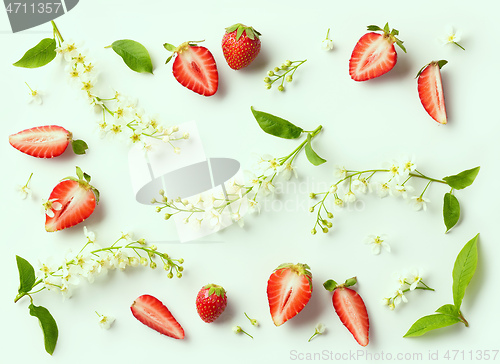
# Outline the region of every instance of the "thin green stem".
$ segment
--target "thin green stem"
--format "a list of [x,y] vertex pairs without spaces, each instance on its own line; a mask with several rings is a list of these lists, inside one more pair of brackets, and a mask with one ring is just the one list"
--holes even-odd
[[60,42],[64,42],[64,40],[61,34],[54,21],[52,20],[51,19],[51,23],[53,27],[53,29],[56,35],[60,41]]

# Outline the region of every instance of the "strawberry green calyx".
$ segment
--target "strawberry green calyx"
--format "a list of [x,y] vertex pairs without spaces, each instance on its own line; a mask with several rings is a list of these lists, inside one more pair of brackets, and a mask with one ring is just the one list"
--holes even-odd
[[181,44],[177,47],[169,43],[164,43],[163,45],[166,50],[172,52],[173,54],[168,57],[165,63],[166,64],[169,62],[176,53],[181,53],[189,49],[189,47],[197,46],[197,42],[198,43],[204,42],[204,40],[199,40],[201,41],[188,41]]
[[407,53],[406,49],[403,45],[403,41],[402,41],[395,36],[399,35],[399,30],[395,29],[390,30],[388,23],[386,23],[384,27],[385,28],[379,28],[381,27],[375,25],[371,25],[367,26],[367,30],[370,31],[383,31],[384,33],[384,37],[388,39],[390,43],[395,43],[406,53]]
[[244,25],[240,23],[238,23],[226,28],[225,27],[226,33],[231,33],[235,31],[236,31],[236,40],[238,41],[244,32],[245,32],[247,37],[252,40],[257,39],[261,36],[261,33],[254,29],[253,27]]
[[96,198],[96,204],[98,204],[100,195],[99,191],[94,187],[91,184],[90,186],[91,176],[86,173],[83,172],[80,167],[76,166],[76,173],[78,178],[71,176],[61,179],[61,181],[67,180],[71,180],[79,183],[80,187],[81,187],[86,190],[87,190],[91,189],[94,194]]
[[420,69],[415,78],[418,78],[423,71],[427,66],[436,64],[439,68],[440,69],[449,62],[446,60],[440,60],[438,61],[433,61],[425,65]]
[[345,288],[350,287],[356,284],[357,282],[357,277],[353,277],[348,279],[342,284],[337,284],[337,282],[331,279],[326,281],[323,285],[325,289],[331,292],[332,292],[336,289],[341,288]]
[[289,269],[294,272],[299,276],[304,275],[307,277],[311,290],[312,288],[312,274],[310,271],[310,267],[306,264],[299,263],[295,264],[291,263],[284,263],[277,267],[275,270],[285,269]]
[[220,297],[225,297],[223,296],[227,293],[226,292],[223,287],[220,286],[215,284],[208,284],[203,287],[203,288],[209,290],[208,295],[208,296],[212,296],[210,295],[214,294]]

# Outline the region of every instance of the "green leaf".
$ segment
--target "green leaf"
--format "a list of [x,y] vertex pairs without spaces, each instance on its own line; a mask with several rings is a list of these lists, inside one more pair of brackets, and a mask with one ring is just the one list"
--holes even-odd
[[329,291],[331,292],[335,290],[336,289],[338,285],[337,282],[331,279],[330,279],[323,283],[324,288]]
[[383,29],[378,26],[374,25],[369,25],[368,27],[367,25],[367,30],[370,31],[382,31]]
[[78,178],[81,180],[83,179],[83,172],[80,167],[77,166],[76,169],[76,173]]
[[150,56],[146,48],[141,44],[135,41],[125,39],[127,40],[119,40],[112,43],[112,47],[115,52],[120,55],[128,67],[134,71],[141,73],[141,72],[153,74],[153,68]]
[[89,182],[91,181],[91,176],[86,173],[84,173],[83,176],[86,181]]
[[440,69],[449,62],[445,60],[440,60],[438,61],[437,62],[438,66]]
[[477,234],[474,238],[469,241],[459,253],[455,262],[452,275],[453,277],[453,294],[454,304],[457,310],[460,310],[461,305],[466,289],[476,270],[478,258],[477,245],[479,234]]
[[86,153],[86,151],[88,148],[88,146],[85,141],[81,140],[73,140],[71,144],[72,144],[72,148],[74,153],[78,155],[82,155]]
[[451,304],[446,304],[437,309],[436,312],[457,317],[459,317],[459,312],[455,306]]
[[403,41],[402,41],[398,39],[396,39],[396,43],[406,54],[407,52],[407,51],[403,44]]
[[173,57],[173,55],[170,55],[167,59],[165,63],[166,64],[168,64]]
[[49,38],[45,38],[40,41],[36,46],[28,50],[19,61],[15,62],[13,65],[18,67],[29,68],[36,68],[41,67],[51,62],[56,56],[56,43],[55,39]]
[[236,36],[236,40],[238,41],[243,33],[244,29],[245,31],[244,27],[241,26],[239,27],[238,28]]
[[282,138],[289,139],[294,139],[299,138],[303,130],[302,128],[298,127],[286,120],[268,113],[263,112],[255,110],[252,105],[251,110],[254,116],[262,130],[269,134]]
[[417,337],[422,335],[429,331],[449,326],[460,322],[460,318],[445,314],[440,313],[436,314],[425,316],[417,320],[411,327],[403,337]]
[[29,307],[29,311],[31,316],[37,317],[39,319],[39,323],[42,329],[44,337],[45,350],[51,355],[54,351],[57,342],[58,336],[58,330],[57,325],[54,319],[50,313],[47,309],[41,306],[36,306],[31,303]]
[[26,293],[30,291],[33,287],[36,279],[35,276],[35,272],[33,266],[26,260],[16,255],[16,260],[19,273],[20,284],[18,292],[21,293]]
[[239,23],[235,24],[229,27],[225,28],[226,32],[226,33],[230,33],[236,30],[236,29],[242,24]]
[[443,209],[443,216],[445,225],[447,230],[445,231],[447,232],[456,225],[459,219],[460,215],[460,205],[458,199],[454,195],[450,193],[446,193],[444,196]]
[[357,283],[357,279],[356,277],[352,277],[352,278],[347,279],[344,284],[345,287],[350,287],[356,284]]
[[164,45],[163,45],[165,49],[171,52],[175,52],[177,49],[178,48],[173,45],[168,43],[164,43]]
[[463,189],[471,185],[474,181],[480,169],[479,166],[472,169],[466,170],[456,175],[448,176],[442,179],[451,187],[458,190]]
[[326,162],[326,160],[322,158],[312,149],[311,140],[312,139],[310,133],[308,133],[307,136],[307,142],[305,146],[305,153],[308,159],[313,165],[317,166],[322,164]]
[[390,31],[390,29],[388,23],[386,23],[383,30],[384,30],[385,33],[389,33]]

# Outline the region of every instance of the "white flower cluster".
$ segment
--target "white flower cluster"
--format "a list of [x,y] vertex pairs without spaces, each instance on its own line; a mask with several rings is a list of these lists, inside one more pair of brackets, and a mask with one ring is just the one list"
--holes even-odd
[[70,81],[82,90],[90,106],[96,111],[102,114],[102,119],[98,120],[97,125],[101,136],[115,136],[131,144],[140,143],[146,153],[152,149],[152,139],[160,140],[171,145],[176,154],[180,154],[180,148],[172,143],[176,141],[189,138],[189,133],[179,133],[179,127],[173,126],[168,128],[161,126],[157,116],[145,114],[144,109],[137,107],[137,100],[124,96],[115,90],[113,98],[102,98],[97,95],[96,85],[98,77],[94,64],[87,60],[87,55],[72,42],[63,42],[60,47],[56,48],[56,52],[68,63],[65,71]]
[[[158,255],[163,262],[165,270],[170,270],[169,278],[171,278],[173,269],[177,270],[177,277],[182,276],[182,267],[173,262],[166,254],[158,252],[154,245],[147,247],[144,239],[133,240],[131,233],[122,233],[121,237],[112,245],[105,248],[99,247],[95,241],[95,234],[84,227],[84,233],[87,239],[85,246],[76,254],[70,251],[62,262],[54,265],[50,260],[39,263],[38,278],[45,289],[60,293],[66,298],[71,297],[73,290],[83,281],[94,282],[95,278],[105,275],[107,271],[117,269],[124,270],[128,267],[149,266],[154,269],[156,265],[153,258]],[[140,252],[145,252],[148,256],[141,256]],[[176,261],[182,264],[184,260],[180,259]],[[122,241],[123,245],[116,245]]]
[[[413,176],[409,174],[416,172],[417,167],[413,159],[403,159],[386,165],[386,169],[382,170],[354,171],[347,171],[345,167],[341,166],[335,166],[334,175],[340,181],[330,187],[329,192],[335,194],[335,205],[341,207],[347,204],[355,202],[359,196],[367,193],[374,192],[381,198],[388,196],[401,197],[406,200],[411,201],[413,208],[417,211],[422,209],[426,210],[429,200],[422,195],[413,195],[415,188],[408,183]],[[376,180],[372,177],[379,172],[385,172],[389,175],[389,179]],[[343,193],[342,197],[338,196]]]
[[412,291],[416,289],[433,290],[426,285],[422,280],[422,275],[420,271],[416,269],[412,269],[409,273],[403,275],[396,273],[394,275],[398,283],[398,286],[393,296],[382,299],[382,305],[387,306],[390,310],[394,310],[396,306],[400,305],[402,303],[407,303],[408,300],[405,293]]

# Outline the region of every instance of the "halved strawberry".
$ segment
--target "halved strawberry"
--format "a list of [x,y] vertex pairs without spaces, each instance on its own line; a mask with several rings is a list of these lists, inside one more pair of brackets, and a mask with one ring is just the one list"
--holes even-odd
[[215,94],[218,88],[218,73],[216,63],[214,58],[210,51],[205,47],[199,46],[192,42],[186,42],[177,47],[165,42],[164,47],[168,50],[175,53],[166,60],[167,64],[175,54],[176,56],[173,65],[173,74],[177,81],[187,88],[201,95],[208,96]]
[[328,291],[333,291],[333,295],[332,300],[334,308],[341,321],[347,328],[361,346],[367,346],[369,342],[369,320],[366,307],[360,295],[349,287],[357,283],[356,277],[349,279],[343,284],[339,285],[334,281],[330,279],[323,284]]
[[261,34],[254,28],[238,23],[227,28],[222,40],[222,46],[223,54],[230,68],[237,70],[248,66],[256,58],[260,51],[261,47],[261,42],[259,38]]
[[296,264],[286,263],[278,267],[269,278],[267,288],[267,292],[271,315],[275,325],[280,326],[288,320],[298,314],[306,305],[310,300],[313,288],[312,283],[312,276],[308,265],[299,263]]
[[418,91],[421,102],[428,114],[436,121],[441,124],[447,124],[447,119],[443,89],[440,70],[444,65],[448,63],[445,59],[438,61],[434,61],[423,67],[416,76],[418,79]]
[[46,212],[46,218],[45,227],[46,231],[51,232],[60,230],[71,227],[83,221],[92,214],[99,199],[99,191],[89,184],[91,177],[87,174],[82,172],[81,168],[77,167],[76,168],[78,178],[72,177],[68,177],[62,180],[53,190],[50,195],[48,200],[44,205]]
[[395,42],[406,54],[406,48],[403,46],[403,42],[396,37],[400,32],[395,29],[390,30],[387,22],[383,29],[374,25],[367,26],[367,30],[372,31],[383,31],[383,34],[370,32],[363,35],[357,43],[352,53],[349,63],[349,73],[352,79],[356,81],[365,81],[383,75],[392,69],[395,65],[397,61],[397,54],[394,45]]
[[66,149],[70,142],[71,142],[75,154],[85,154],[85,150],[88,149],[87,144],[81,140],[72,140],[72,133],[60,126],[54,125],[48,125],[46,126],[42,126],[30,128],[9,136],[9,143],[15,148],[24,153],[37,158],[52,158],[61,155]]
[[164,335],[177,339],[183,339],[185,336],[184,331],[180,324],[177,322],[168,309],[163,303],[156,298],[150,295],[142,295],[135,300],[131,306],[131,310],[134,317],[147,326]]

